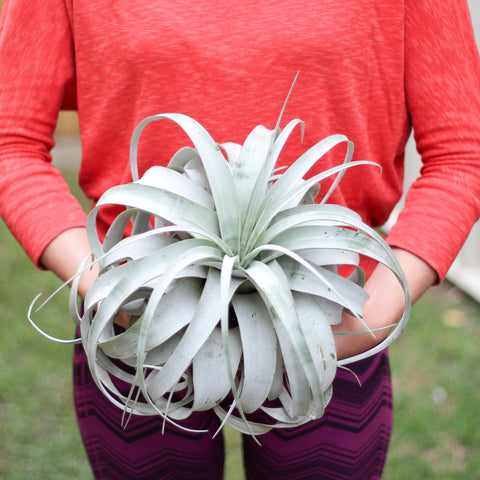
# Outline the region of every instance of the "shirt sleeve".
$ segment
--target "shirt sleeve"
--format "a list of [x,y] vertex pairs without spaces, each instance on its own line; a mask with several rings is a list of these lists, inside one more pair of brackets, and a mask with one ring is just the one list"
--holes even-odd
[[50,151],[54,144],[53,135],[62,103],[75,103],[65,95],[71,91],[75,79],[73,47],[69,18],[63,0],[6,0],[3,6],[0,23],[0,170],[0,214],[9,228],[31,259],[39,266],[39,257],[47,245],[64,230],[85,225],[86,215],[79,203],[71,193],[61,174],[51,163]]
[[443,0],[432,2],[425,0],[405,0],[405,84],[407,104],[413,127],[417,148],[422,158],[421,174],[408,191],[405,204],[388,237],[389,244],[407,250],[421,258],[434,268],[441,282],[480,214],[480,61],[474,37],[468,6],[465,0]]

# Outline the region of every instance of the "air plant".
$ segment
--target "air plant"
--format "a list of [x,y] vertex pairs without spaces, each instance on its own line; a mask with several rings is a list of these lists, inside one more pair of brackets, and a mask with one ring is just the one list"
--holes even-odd
[[[276,170],[276,161],[288,137],[302,121],[293,119],[283,130],[256,126],[242,146],[231,143],[218,145],[198,122],[182,114],[163,114],[145,118],[135,129],[131,143],[131,166],[133,182],[108,189],[88,216],[87,229],[94,259],[101,272],[84,299],[83,312],[79,314],[76,301],[79,275],[92,265],[86,259],[73,282],[70,305],[71,314],[78,324],[94,381],[111,402],[131,414],[162,416],[167,421],[180,425],[192,412],[213,409],[222,421],[243,432],[258,436],[272,428],[293,427],[322,416],[332,394],[332,384],[337,368],[380,351],[397,338],[407,322],[410,307],[406,281],[397,260],[382,237],[349,208],[325,203],[345,171],[355,165],[373,165],[366,161],[351,162],[354,146],[344,135],[332,135],[313,146],[285,170]],[[365,276],[358,263],[362,254],[390,267],[403,287],[406,299],[404,314],[382,343],[363,353],[338,362],[331,325],[340,324],[344,310],[360,319],[367,295],[362,287]],[[137,147],[142,130],[152,121],[170,120],[182,128],[195,146],[179,149],[167,166],[153,166],[139,179],[137,163]],[[306,173],[327,151],[344,142],[347,147],[344,163],[305,180]],[[96,221],[99,210],[106,205],[122,205],[127,208],[115,218],[103,241],[99,237]],[[120,311],[132,318],[130,326],[119,334],[113,326]],[[315,203],[321,181],[333,175],[334,183],[319,202]],[[111,379],[115,376],[131,385],[130,393],[123,396]],[[260,411],[270,421],[253,421],[248,415]],[[348,278],[337,273],[341,265],[349,265],[352,272]]]

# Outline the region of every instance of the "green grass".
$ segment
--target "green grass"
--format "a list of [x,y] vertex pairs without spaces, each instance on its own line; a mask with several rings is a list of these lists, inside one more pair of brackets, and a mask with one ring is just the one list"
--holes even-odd
[[391,360],[394,379],[395,419],[391,448],[385,475],[385,479],[411,479],[474,480],[479,479],[480,465],[480,352],[479,348],[480,326],[480,310],[478,304],[468,300],[455,289],[444,286],[430,290],[428,295],[417,304],[406,332],[391,349]]
[[[479,367],[480,307],[463,296],[454,288],[444,286],[434,289],[416,305],[406,332],[391,349],[395,396],[395,426],[384,479],[389,480],[421,479],[462,480],[478,479],[480,468],[480,371]],[[71,361],[72,347],[56,344],[43,338],[30,326],[26,318],[27,307],[38,292],[52,292],[60,284],[50,273],[36,271],[1,222],[0,229],[0,313],[0,478],[11,480],[45,479],[50,480],[70,479],[87,480],[92,478],[74,418],[71,387]],[[66,309],[66,292],[49,305],[48,314],[35,317],[48,332],[63,338],[72,338],[74,327]],[[240,435],[227,428],[227,453],[226,480],[240,480],[244,478],[241,467]]]

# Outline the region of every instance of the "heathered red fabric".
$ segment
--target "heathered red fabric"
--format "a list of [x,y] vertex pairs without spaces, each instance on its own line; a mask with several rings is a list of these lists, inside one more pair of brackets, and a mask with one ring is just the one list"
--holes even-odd
[[[2,14],[0,40],[0,214],[35,263],[48,243],[65,229],[85,224],[85,215],[50,162],[50,148],[58,112],[62,107],[78,109],[83,149],[80,183],[87,196],[95,200],[109,187],[129,180],[129,141],[135,125],[148,115],[166,112],[182,112],[201,122],[218,142],[233,141],[241,143],[257,123],[272,128],[297,70],[300,74],[283,119],[301,118],[306,124],[304,142],[294,136],[281,158],[287,164],[320,139],[334,133],[345,133],[355,144],[355,159],[370,159],[382,165],[382,175],[373,167],[358,167],[347,173],[330,201],[351,207],[373,226],[383,225],[402,192],[404,144],[413,125],[424,164],[421,177],[410,190],[404,210],[388,241],[423,258],[443,277],[480,212],[480,66],[465,0],[326,0],[211,2],[187,1],[165,2],[114,0],[5,0]],[[164,122],[147,127],[140,144],[142,171],[150,164],[164,164],[176,150],[188,141],[178,128]],[[342,161],[344,152],[340,149],[317,164],[319,170]]]

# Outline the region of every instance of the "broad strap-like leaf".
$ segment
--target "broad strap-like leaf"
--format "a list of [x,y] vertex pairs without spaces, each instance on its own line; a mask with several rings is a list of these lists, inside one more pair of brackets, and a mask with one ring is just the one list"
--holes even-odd
[[216,208],[218,218],[218,222],[222,237],[231,248],[235,249],[238,241],[240,222],[240,210],[230,169],[219,147],[206,130],[196,121],[185,115],[172,113],[150,116],[140,122],[133,133],[130,150],[131,168],[134,180],[138,179],[137,154],[139,138],[145,126],[154,121],[168,119],[179,125],[185,132],[193,143],[202,161]]
[[[155,317],[150,326],[147,337],[146,350],[149,351],[161,345],[190,323],[195,313],[196,307],[200,297],[204,281],[200,279],[190,278],[177,279],[172,286],[164,295],[155,313]],[[138,334],[140,334],[142,319],[124,332],[100,343],[99,346],[108,356],[116,358],[127,358],[136,355]]]
[[[304,182],[299,181],[291,190],[288,195],[282,201],[280,210],[287,208],[291,197],[303,197],[314,185],[318,184],[325,179],[331,176],[336,175],[334,182],[334,184],[339,181],[339,180],[348,169],[361,166],[372,166],[380,168],[378,164],[370,161],[359,160],[352,163],[346,162],[338,166],[333,167],[304,180]],[[328,198],[330,194],[328,191],[324,198]],[[323,202],[323,198],[322,200],[321,205]]]
[[[99,306],[96,314],[88,333],[86,350],[89,358],[94,359],[97,345],[101,340],[102,333],[115,316],[120,306],[137,290],[155,278],[170,280],[171,265],[178,258],[186,254],[193,257],[192,251],[203,258],[208,255],[212,257],[218,255],[218,251],[203,241],[194,239],[169,245],[148,257],[139,261],[133,270],[131,269],[128,276],[122,278]],[[144,349],[146,342],[146,337],[139,336],[139,345]],[[152,308],[150,302],[148,307]],[[177,262],[180,266],[182,262]]]
[[[221,317],[223,307],[220,300],[220,274],[216,269],[210,268],[201,296],[198,302],[196,311],[188,327],[177,348],[163,368],[149,377],[147,381],[149,388],[149,393],[153,399],[163,396],[175,383],[185,370],[190,365],[192,360],[211,333],[219,321]],[[139,353],[144,349],[140,344]]]
[[249,239],[247,243],[247,251],[253,248],[260,243],[259,238],[271,224],[274,218],[285,209],[290,210],[289,206],[292,196],[300,198],[308,192],[312,186],[329,176],[361,164],[370,165],[377,165],[373,163],[365,161],[359,161],[354,164],[346,163],[332,168],[302,182],[301,183],[300,178],[292,178],[296,183],[289,187],[285,184],[285,190],[282,190],[277,187],[279,181],[284,179],[290,169],[288,169],[272,187],[267,194],[261,207],[262,213],[252,231]]
[[[309,391],[305,381],[309,384],[314,398],[323,398],[323,392],[318,380],[313,361],[301,329],[291,292],[282,269],[276,262],[272,261],[269,265],[254,261],[245,272],[248,277],[255,286],[266,305],[275,328],[282,350],[283,358],[291,389],[291,394],[294,399],[294,410],[290,413],[294,416],[307,414],[308,406],[308,400],[305,396],[305,391]],[[289,353],[291,344],[293,352]]]
[[[293,130],[300,125],[302,129],[301,132],[303,138],[303,123],[299,119],[290,121],[287,125],[277,136],[273,145],[270,149],[267,157],[263,163],[258,175],[255,186],[252,192],[248,209],[248,213],[247,217],[257,219],[260,212],[260,209],[269,185],[271,183],[279,156],[285,144]],[[251,229],[250,225],[247,226]]]
[[310,204],[306,205],[301,205],[281,211],[272,219],[271,223],[260,237],[258,243],[263,244],[271,243],[277,235],[294,227],[304,225],[318,225],[348,227],[359,227],[363,228],[365,225],[362,221],[360,215],[350,209],[339,205],[325,204]]
[[[368,295],[363,288],[357,285],[353,282],[329,271],[321,267],[312,267],[309,269],[302,264],[287,256],[283,256],[277,260],[279,264],[282,268],[288,280],[288,285],[291,290],[308,294],[317,297],[321,297],[339,304],[343,307],[351,310],[354,315],[361,316],[364,305],[368,298]],[[348,298],[348,304],[344,301]]]
[[[219,328],[214,328],[210,335],[194,357],[192,366],[195,397],[192,409],[196,411],[208,410],[216,406],[227,396],[231,389],[231,381],[230,376],[227,370],[227,360],[223,346],[224,342],[222,333]],[[230,362],[230,369],[236,372],[239,365],[242,353],[242,349],[238,329],[231,329],[228,330],[230,348],[228,361]]]
[[105,205],[124,205],[135,208],[164,219],[168,222],[186,228],[191,227],[204,230],[215,235],[219,235],[217,214],[210,209],[170,192],[146,185],[131,183],[111,188],[103,194],[96,206],[90,213],[87,219],[87,229],[92,232],[96,231],[96,217],[101,207]]
[[242,147],[238,158],[233,169],[233,177],[236,188],[239,201],[239,207],[243,218],[258,179],[259,175],[272,147],[275,135],[275,131],[271,130],[259,125],[249,134]]
[[185,175],[181,174],[170,168],[159,166],[154,166],[149,169],[137,183],[150,186],[173,193],[205,207],[211,210],[215,208],[213,201],[212,196],[203,188],[191,180]]
[[184,174],[188,178],[201,187],[207,192],[211,193],[208,181],[202,161],[197,151],[190,147],[184,147],[177,152],[172,158],[168,165],[168,167]]
[[100,264],[102,268],[123,263],[128,260],[137,260],[145,257],[177,241],[160,230],[156,229],[132,236],[127,237],[117,243],[108,250],[101,258]]
[[239,402],[245,412],[250,413],[258,409],[265,401],[270,393],[277,363],[277,341],[274,327],[265,304],[257,292],[247,294],[241,294],[233,296],[232,303],[239,326],[243,352],[243,382],[239,398]]
[[302,293],[294,293],[295,306],[297,310],[301,328],[306,340],[324,390],[326,392],[332,383],[336,373],[336,350],[334,338],[327,313],[324,309],[322,299],[315,296]]

